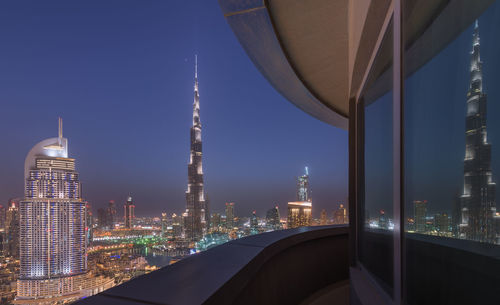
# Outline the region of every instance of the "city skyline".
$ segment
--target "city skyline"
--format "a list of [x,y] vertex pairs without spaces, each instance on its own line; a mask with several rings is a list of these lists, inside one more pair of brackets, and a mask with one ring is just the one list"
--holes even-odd
[[[190,128],[193,56],[197,53],[201,62],[200,90],[204,104],[204,151],[207,194],[213,211],[223,211],[225,202],[237,202],[239,214],[250,215],[254,209],[260,216],[277,203],[282,210],[295,192],[294,179],[308,165],[314,177],[314,199],[319,212],[323,208],[330,210],[347,199],[347,132],[331,127],[309,116],[290,104],[271,87],[249,60],[224,20],[216,2],[174,3],[175,9],[162,3],[139,7],[135,1],[121,2],[120,14],[95,13],[95,6],[107,12],[113,5],[92,1],[77,5],[60,1],[57,5],[67,10],[66,15],[45,9],[35,3],[29,12],[20,4],[1,4],[10,13],[1,20],[10,26],[8,33],[0,29],[6,48],[0,49],[0,63],[4,81],[0,85],[0,99],[7,117],[0,122],[1,129],[9,131],[0,136],[0,142],[9,143],[9,149],[0,152],[0,157],[5,161],[0,176],[0,201],[4,206],[9,198],[22,196],[22,154],[53,129],[52,120],[59,116],[66,118],[65,134],[72,138],[71,154],[75,156],[84,181],[86,198],[95,212],[100,208],[105,208],[109,200],[115,200],[120,214],[129,193],[137,204],[136,216],[155,216],[162,212],[181,213],[185,209],[186,167],[189,151],[189,139],[184,131]],[[25,45],[29,52],[17,49],[16,35],[23,35],[29,27]],[[168,17],[180,24],[179,32],[168,29]],[[206,38],[208,30],[220,39],[215,44]],[[308,143],[303,147],[297,147],[296,137],[306,138]],[[39,45],[40,36],[54,43]],[[27,118],[24,124],[17,124],[19,116]],[[89,15],[95,25],[88,25]]]

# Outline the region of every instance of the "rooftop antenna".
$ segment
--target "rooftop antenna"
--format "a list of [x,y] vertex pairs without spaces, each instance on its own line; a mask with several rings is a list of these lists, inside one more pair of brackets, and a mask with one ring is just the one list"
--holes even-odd
[[197,54],[195,54],[195,77],[197,80]]
[[61,147],[62,144],[63,132],[63,122],[61,117],[59,117],[58,120],[58,143]]

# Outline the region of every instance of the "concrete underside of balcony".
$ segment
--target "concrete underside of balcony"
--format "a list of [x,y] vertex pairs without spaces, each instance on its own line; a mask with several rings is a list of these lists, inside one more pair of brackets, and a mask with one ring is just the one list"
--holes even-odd
[[302,304],[318,305],[327,304],[349,304],[349,283],[348,226],[316,226],[270,232],[235,240],[200,253],[187,257],[179,262],[135,279],[97,295],[83,300],[77,304],[121,304],[126,305],[141,304],[166,304],[170,305],[193,304]]

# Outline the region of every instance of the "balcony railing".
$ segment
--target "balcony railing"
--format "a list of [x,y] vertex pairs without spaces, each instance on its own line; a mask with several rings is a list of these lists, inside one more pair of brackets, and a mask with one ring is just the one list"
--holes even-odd
[[277,231],[252,236],[232,241],[186,258],[174,264],[135,279],[97,295],[81,301],[77,304],[121,304],[125,305],[140,304],[167,304],[171,305],[192,304],[321,304],[323,298],[332,299],[327,304],[348,304],[348,281],[349,275],[348,252],[348,226],[319,226]]

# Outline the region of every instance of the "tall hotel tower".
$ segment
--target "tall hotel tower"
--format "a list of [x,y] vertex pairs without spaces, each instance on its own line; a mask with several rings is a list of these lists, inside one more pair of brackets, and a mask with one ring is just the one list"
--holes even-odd
[[18,293],[16,299],[20,302],[33,304],[50,300],[63,300],[68,296],[74,295],[82,288],[87,267],[85,224],[85,203],[81,197],[81,187],[78,174],[75,170],[75,160],[68,157],[68,140],[62,135],[62,120],[59,118],[59,136],[41,141],[32,148],[26,157],[24,170],[25,182],[25,198],[20,204],[20,271],[18,283]]
[[467,95],[467,112],[466,116],[464,172],[464,187],[460,202],[461,218],[459,224],[460,237],[481,242],[494,242],[495,236],[493,221],[493,216],[496,210],[495,193],[496,186],[492,179],[491,162],[491,145],[487,139],[486,115],[487,111],[487,97],[482,88],[482,63],[480,59],[480,41],[477,20],[474,27],[470,67],[470,85]]
[[193,124],[190,130],[190,161],[188,165],[188,185],[186,193],[185,233],[187,239],[193,241],[199,241],[208,228],[210,219],[209,214],[208,203],[205,198],[203,178],[202,159],[202,146],[201,133],[202,127],[200,119],[200,110],[198,84],[197,69],[197,59],[195,56],[195,76],[194,93],[193,116]]

